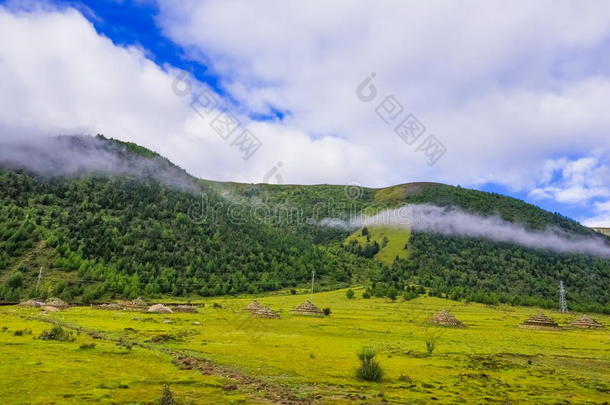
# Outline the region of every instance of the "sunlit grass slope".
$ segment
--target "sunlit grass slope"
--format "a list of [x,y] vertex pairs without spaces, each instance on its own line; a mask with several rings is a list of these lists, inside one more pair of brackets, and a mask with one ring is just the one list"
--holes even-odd
[[387,265],[391,266],[397,257],[403,259],[407,258],[409,253],[406,247],[410,237],[410,231],[394,227],[382,226],[367,226],[369,233],[368,237],[362,234],[362,229],[360,229],[349,236],[343,243],[348,245],[351,241],[355,241],[361,246],[375,242],[379,244],[380,250],[373,258]]
[[[195,359],[206,359],[221,367],[291,392],[306,403],[332,404],[365,403],[523,403],[605,403],[610,392],[610,316],[594,315],[607,327],[601,330],[533,330],[518,328],[520,323],[538,309],[506,306],[495,307],[424,297],[410,301],[361,298],[362,290],[356,289],[356,299],[347,300],[344,290],[310,295],[279,295],[258,297],[259,302],[279,312],[281,319],[253,319],[241,310],[253,297],[208,299],[197,314],[148,314],[118,311],[97,311],[83,306],[41,316],[38,310],[13,307],[0,307],[0,326],[9,329],[0,333],[0,397],[9,399],[8,403],[152,403],[159,397],[162,383],[169,383],[177,398],[187,403],[273,403],[249,384],[172,366],[168,350],[188,355]],[[25,320],[21,316],[29,316],[91,331],[100,331],[104,336],[144,344],[128,350],[107,340],[93,340],[82,332],[75,342],[47,342],[32,338],[51,326],[40,321]],[[386,373],[381,383],[360,382],[353,376],[358,363],[356,354],[362,346],[372,347]],[[311,318],[293,315],[288,311],[308,298],[321,308],[328,307],[333,311],[329,317]],[[449,309],[467,326],[461,330],[434,326],[427,320],[443,307]],[[581,314],[562,314],[545,311],[563,326]],[[13,336],[13,330],[31,327],[33,335]],[[437,341],[437,347],[430,356],[426,350],[426,341]],[[95,341],[95,349],[81,350],[79,344]],[[226,383],[236,385],[230,390],[222,390]]]

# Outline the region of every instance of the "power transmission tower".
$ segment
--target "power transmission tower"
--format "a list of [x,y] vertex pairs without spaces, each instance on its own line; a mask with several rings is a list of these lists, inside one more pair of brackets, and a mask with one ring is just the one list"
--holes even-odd
[[564,285],[562,279],[560,282],[560,312],[562,313],[566,313],[568,312],[566,300],[565,291]]

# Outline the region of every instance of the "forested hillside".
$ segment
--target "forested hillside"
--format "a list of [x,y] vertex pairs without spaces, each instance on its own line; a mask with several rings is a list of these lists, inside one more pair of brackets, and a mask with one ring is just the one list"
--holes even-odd
[[[568,301],[573,309],[610,313],[610,260],[579,254],[565,254],[475,238],[403,231],[384,232],[390,237],[385,242],[373,236],[381,229],[370,228],[367,240],[361,229],[354,232],[334,229],[334,238],[343,241],[345,250],[367,258],[377,257],[385,265],[382,277],[373,281],[368,293],[379,296],[398,296],[423,286],[432,294],[491,304],[507,303],[555,308],[558,301],[558,286],[561,279],[567,285]],[[483,216],[495,216],[533,231],[557,229],[571,236],[602,237],[579,223],[556,213],[550,213],[523,201],[497,194],[434,183],[410,183],[382,189],[363,188],[356,193],[349,187],[324,185],[306,186],[253,185],[229,183],[217,183],[218,187],[242,197],[253,197],[269,203],[292,207],[313,217],[317,221],[325,217],[346,218],[355,212],[367,211],[372,213],[409,204],[427,204],[456,207],[468,212]],[[396,253],[396,241],[408,239],[408,243],[402,245],[405,254]],[[394,256],[389,259],[387,245]],[[312,231],[316,235],[327,228]]]
[[[15,301],[29,297],[55,295],[69,301],[86,303],[115,297],[158,296],[205,296],[304,287],[314,270],[319,280],[318,288],[333,288],[357,283],[368,286],[369,295],[411,297],[416,291],[493,304],[501,302],[555,306],[559,279],[567,284],[569,303],[573,308],[610,312],[610,261],[583,255],[557,253],[479,239],[438,235],[416,232],[405,237],[386,230],[382,238],[394,254],[386,250],[382,260],[373,260],[371,251],[343,244],[354,229],[321,226],[322,218],[348,219],[352,216],[413,203],[455,206],[480,215],[495,215],[530,229],[558,228],[572,235],[589,235],[593,233],[576,222],[505,196],[431,183],[413,183],[383,189],[353,188],[326,185],[312,186],[254,185],[197,180],[159,155],[137,145],[99,137],[95,139],[73,137],[61,139],[61,147],[86,159],[69,171],[62,170],[60,157],[34,150],[30,153],[38,159],[35,168],[18,162],[1,162],[0,176],[0,300]],[[102,166],[86,167],[87,155],[105,153]]]

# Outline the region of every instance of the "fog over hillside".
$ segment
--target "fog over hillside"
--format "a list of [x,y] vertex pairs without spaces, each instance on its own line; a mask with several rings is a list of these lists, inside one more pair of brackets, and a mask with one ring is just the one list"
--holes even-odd
[[436,233],[446,235],[472,237],[489,239],[494,241],[512,243],[531,248],[546,249],[562,253],[576,253],[592,255],[602,257],[610,257],[610,247],[603,237],[588,237],[569,235],[565,232],[557,229],[548,229],[542,232],[536,232],[525,229],[523,226],[506,221],[496,216],[483,217],[452,207],[441,207],[424,204],[412,204],[396,209],[385,210],[373,216],[356,216],[349,221],[327,218],[319,223],[324,226],[337,227],[348,229],[355,229],[367,226],[388,226],[399,227],[415,231]]
[[137,155],[129,152],[124,145],[102,138],[87,136],[58,136],[56,137],[31,137],[20,139],[6,139],[0,140],[0,166],[16,169],[25,169],[37,174],[47,176],[64,176],[71,177],[86,174],[99,173],[111,175],[128,175],[140,177],[152,177],[166,185],[180,189],[199,191],[187,174],[168,164],[164,165],[161,160]]

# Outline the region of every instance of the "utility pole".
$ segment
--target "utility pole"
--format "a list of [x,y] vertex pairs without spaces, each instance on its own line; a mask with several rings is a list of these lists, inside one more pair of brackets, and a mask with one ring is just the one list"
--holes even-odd
[[42,269],[43,271],[42,265],[39,270],[39,272],[36,285],[36,292],[38,292],[38,288],[41,280],[42,274]]
[[564,285],[562,279],[560,282],[560,312],[562,313],[566,313],[568,312],[566,300],[565,291]]

